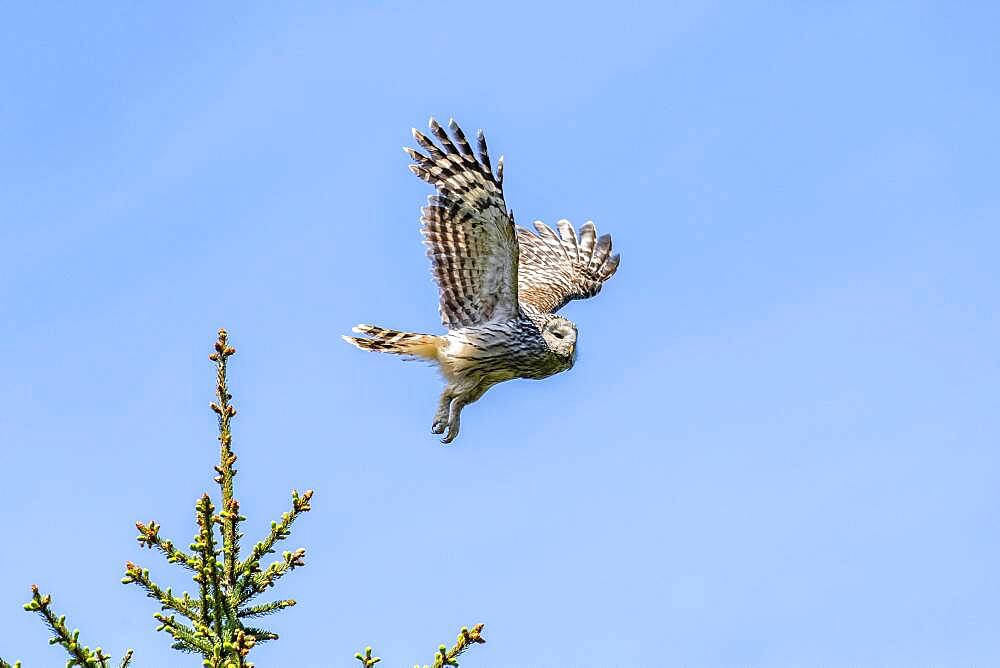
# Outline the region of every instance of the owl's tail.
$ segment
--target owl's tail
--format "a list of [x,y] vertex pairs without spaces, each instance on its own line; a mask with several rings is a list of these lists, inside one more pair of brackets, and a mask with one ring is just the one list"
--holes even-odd
[[363,350],[388,353],[437,361],[439,348],[444,342],[444,337],[432,335],[404,332],[364,324],[360,324],[353,328],[354,333],[363,334],[365,337],[356,337],[342,336],[345,341]]

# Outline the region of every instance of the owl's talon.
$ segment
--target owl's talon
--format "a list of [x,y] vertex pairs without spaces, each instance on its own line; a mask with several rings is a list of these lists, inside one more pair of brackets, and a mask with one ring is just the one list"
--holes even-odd
[[461,411],[466,404],[467,400],[460,397],[453,400],[451,403],[447,421],[447,433],[441,442],[445,444],[450,443],[459,435]]
[[432,426],[431,433],[436,434],[440,434],[444,433],[447,424],[444,420],[439,420],[434,422]]

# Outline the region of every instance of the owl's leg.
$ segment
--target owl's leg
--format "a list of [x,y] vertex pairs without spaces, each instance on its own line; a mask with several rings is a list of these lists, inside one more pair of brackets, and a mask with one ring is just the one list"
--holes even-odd
[[431,432],[435,434],[442,434],[449,423],[449,408],[454,395],[451,386],[447,386],[443,391],[440,397],[439,405],[433,421]]
[[467,395],[459,395],[451,401],[449,415],[447,422],[447,433],[441,442],[445,444],[451,443],[458,435],[460,427],[460,415],[462,410],[470,401]]
[[460,394],[456,394],[451,402],[448,420],[448,428],[446,436],[442,439],[442,443],[448,444],[452,442],[458,435],[460,427],[460,417],[462,409],[467,405],[478,400],[492,384],[483,382],[469,391]]

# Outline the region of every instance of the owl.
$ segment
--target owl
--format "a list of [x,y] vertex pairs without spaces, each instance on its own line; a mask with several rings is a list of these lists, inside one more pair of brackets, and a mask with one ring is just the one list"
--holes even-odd
[[496,384],[516,378],[541,379],[572,368],[576,359],[577,329],[573,322],[555,313],[571,300],[594,297],[619,266],[619,255],[613,255],[610,235],[598,236],[593,222],[585,222],[577,233],[569,222],[561,219],[554,230],[541,222],[534,222],[535,233],[516,225],[503,195],[503,156],[499,160],[494,173],[483,132],[478,132],[476,152],[456,122],[449,121],[450,133],[431,117],[428,125],[437,142],[415,129],[412,135],[423,151],[404,149],[413,161],[409,170],[437,189],[421,212],[422,233],[439,293],[439,311],[446,333],[439,335],[407,332],[363,324],[354,327],[357,337],[343,336],[344,340],[361,349],[427,360],[438,366],[445,382],[430,431],[443,436],[442,443],[451,443],[459,433],[462,410]]

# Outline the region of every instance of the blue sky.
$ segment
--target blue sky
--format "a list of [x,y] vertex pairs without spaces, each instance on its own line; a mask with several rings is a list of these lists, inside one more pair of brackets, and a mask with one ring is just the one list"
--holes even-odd
[[[1000,390],[998,250],[1000,124],[995,5],[928,3],[535,3],[486,4],[304,3],[283,7],[43,4],[7,8],[0,26],[0,307],[0,432],[5,470],[0,561],[0,655],[41,666],[60,660],[39,621],[20,610],[33,581],[45,588],[89,644],[135,649],[141,666],[181,665],[152,620],[153,602],[117,582],[128,559],[180,590],[193,584],[134,542],[134,520],[155,518],[182,545],[193,535],[193,501],[209,486],[215,448],[210,347],[218,326],[231,330],[240,497],[254,537],[285,509],[290,488],[315,488],[314,506],[291,540],[307,548],[307,564],[276,592],[301,602],[271,623],[283,639],[256,652],[257,665],[350,666],[355,650],[371,643],[389,666],[423,663],[463,625],[484,621],[489,642],[462,661],[466,666],[826,666],[997,665],[1000,616]],[[580,328],[580,359],[573,371],[544,381],[504,383],[465,411],[460,440],[446,449],[429,432],[440,380],[426,367],[361,353],[338,340],[357,321],[437,333],[436,295],[420,244],[416,217],[429,188],[409,174],[401,148],[431,115],[486,129],[493,152],[506,154],[506,195],[520,222],[593,219],[622,252],[622,268],[598,299],[565,309]]]

